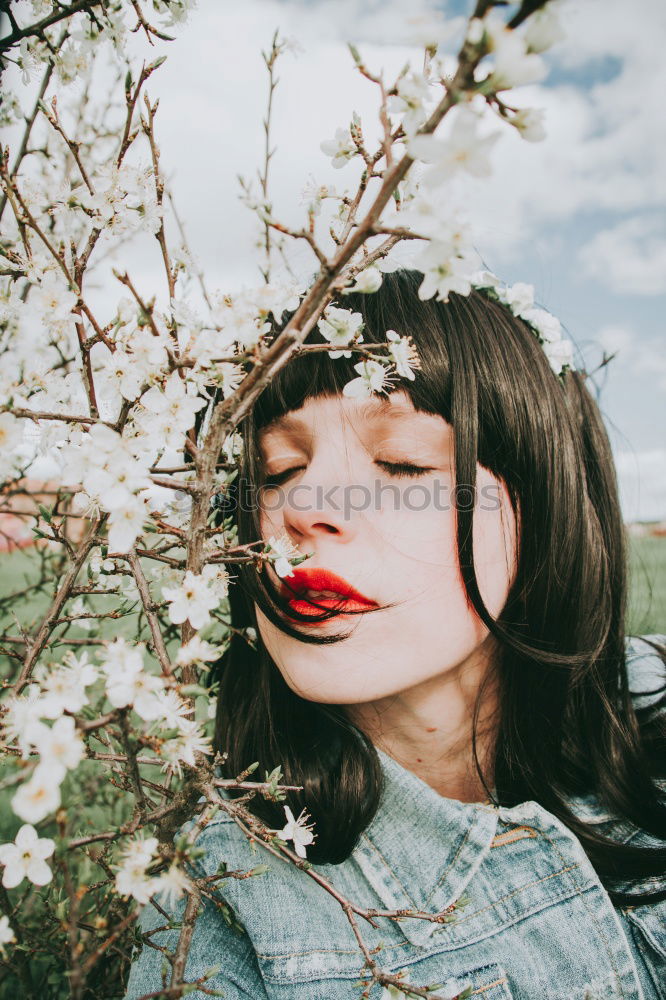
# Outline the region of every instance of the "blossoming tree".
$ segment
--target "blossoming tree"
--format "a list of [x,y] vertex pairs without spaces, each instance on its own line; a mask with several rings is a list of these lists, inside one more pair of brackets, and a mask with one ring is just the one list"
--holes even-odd
[[[555,318],[536,308],[528,285],[503,288],[491,274],[478,273],[469,227],[447,214],[440,188],[459,172],[487,177],[499,128],[516,128],[528,142],[543,138],[542,112],[512,106],[510,90],[545,75],[544,51],[561,36],[551,2],[524,0],[516,5],[477,0],[468,20],[424,25],[423,58],[390,81],[374,73],[352,45],[349,57],[376,88],[381,137],[373,148],[356,114],[320,147],[341,175],[357,164],[351,188],[340,194],[315,182],[308,190],[302,228],[284,226],[272,208],[268,187],[274,68],[286,45],[277,35],[264,57],[268,78],[267,154],[257,191],[245,184],[242,194],[261,227],[260,286],[237,293],[211,292],[186,243],[160,161],[158,111],[146,88],[162,59],[134,66],[125,51],[129,31],[163,41],[188,16],[194,0],[30,0],[10,7],[0,55],[17,69],[35,104],[24,112],[20,93],[9,94],[2,112],[16,139],[1,151],[0,430],[1,511],[30,524],[37,544],[23,555],[27,578],[0,599],[4,842],[0,847],[0,971],[20,996],[106,997],[110,980],[121,990],[141,906],[187,898],[178,945],[167,957],[163,996],[177,998],[187,992],[186,959],[201,901],[226,875],[195,878],[190,865],[197,836],[218,810],[226,810],[248,833],[313,877],[307,858],[312,827],[286,809],[284,830],[267,830],[246,807],[251,796],[285,797],[279,760],[261,782],[252,779],[253,761],[235,780],[219,779],[211,743],[214,692],[205,675],[229,638],[227,568],[240,561],[271,562],[282,577],[303,557],[283,537],[239,545],[230,522],[216,519],[215,499],[233,481],[238,454],[237,427],[277,371],[297,354],[318,349],[359,360],[344,393],[361,398],[414,375],[418,362],[410,341],[389,330],[384,344],[365,342],[360,315],[331,303],[348,289],[371,295],[379,288],[397,243],[417,240],[423,299],[483,287],[528,321],[557,372],[574,362]],[[437,996],[385,971],[363,941],[363,922],[372,915],[350,899],[343,902],[358,942],[362,997],[378,982],[393,996]],[[124,269],[109,270],[107,255],[138,236],[150,237],[163,268],[162,288],[143,287]],[[289,256],[289,245],[306,245],[317,273],[309,282],[275,281],[276,259]],[[33,488],[35,461],[46,455],[55,461],[60,474],[38,501]],[[95,93],[94,63],[102,57],[117,70],[116,92]],[[93,275],[118,291],[111,310],[94,304]],[[90,73],[86,92],[67,98],[67,83]],[[242,788],[246,798],[221,798],[222,787]],[[303,343],[316,326],[324,344]],[[452,914],[413,914],[423,919],[449,920]],[[175,837],[186,819],[193,819],[186,835]],[[488,108],[500,124],[488,130]],[[322,892],[334,890],[318,875]]]

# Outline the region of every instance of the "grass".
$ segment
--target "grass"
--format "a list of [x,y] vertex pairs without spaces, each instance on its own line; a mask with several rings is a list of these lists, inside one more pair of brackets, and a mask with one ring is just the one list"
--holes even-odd
[[[33,631],[47,609],[54,592],[54,577],[57,573],[54,563],[49,564],[48,582],[43,590],[29,589],[40,576],[40,566],[34,549],[24,549],[0,554],[0,629],[10,625],[8,632],[14,635],[19,635],[19,627],[28,631]],[[98,634],[106,638],[123,636],[129,640],[136,635],[138,613],[139,609],[137,604],[132,612],[117,620],[102,620]],[[118,609],[118,598],[114,596],[95,595],[90,599],[91,603],[88,610],[98,613],[106,613]],[[66,634],[69,638],[84,638],[90,633],[76,624],[69,624]],[[59,635],[65,634],[62,627],[57,630]],[[85,583],[85,576],[80,576],[79,582]],[[13,594],[19,595],[8,601]]]
[[629,607],[627,623],[627,632],[634,634],[666,634],[666,537],[634,537],[629,539],[630,562],[629,575]]

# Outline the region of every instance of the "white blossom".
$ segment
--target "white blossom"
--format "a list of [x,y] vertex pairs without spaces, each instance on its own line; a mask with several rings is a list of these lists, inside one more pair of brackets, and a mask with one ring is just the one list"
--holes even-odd
[[121,852],[123,860],[129,862],[133,865],[140,866],[144,868],[148,867],[152,862],[159,843],[157,837],[151,837],[145,838],[139,834],[132,840],[126,842]]
[[441,138],[429,135],[416,135],[409,140],[407,146],[410,155],[434,166],[425,174],[423,182],[429,186],[437,186],[447,181],[459,170],[463,170],[475,177],[488,177],[492,172],[490,153],[499,136],[498,132],[487,135],[479,135],[480,116],[467,108],[459,108],[449,137]]
[[83,758],[85,751],[84,744],[76,728],[74,719],[69,716],[63,716],[55,721],[51,728],[41,722],[33,726],[29,733],[30,740],[37,750],[40,756],[40,767],[51,773],[55,782],[60,783],[68,770],[75,769]]
[[125,161],[120,167],[114,161],[100,166],[93,178],[94,195],[84,190],[80,196],[82,204],[92,216],[94,228],[104,230],[105,237],[124,236],[141,230],[153,235],[158,231],[162,223],[162,212],[156,200],[152,166],[134,166]]
[[574,369],[573,350],[573,345],[571,341],[566,338],[556,342],[544,342],[543,347],[544,351],[555,374],[559,375],[565,366]]
[[44,273],[41,281],[31,289],[30,299],[31,305],[37,308],[45,323],[49,324],[65,322],[71,319],[71,314],[78,301],[78,296],[66,286],[64,279],[58,278],[54,271]]
[[200,629],[209,623],[211,619],[210,612],[220,604],[220,598],[203,575],[198,575],[189,570],[185,573],[182,583],[178,586],[169,586],[161,588],[165,599],[169,604],[168,612],[170,621],[175,624],[181,624],[188,619],[193,629]]
[[73,443],[63,450],[64,467],[69,482],[79,479],[88,495],[97,500],[102,509],[110,512],[121,508],[131,500],[138,491],[151,485],[148,473],[150,459],[135,453],[136,442],[132,442],[104,424],[99,423],[92,426],[77,445]]
[[573,343],[568,339],[563,337],[560,321],[546,310],[539,308],[527,308],[521,312],[522,318],[528,322],[536,331],[544,351],[555,374],[560,375],[565,366],[573,370],[575,368],[573,356]]
[[349,289],[345,289],[345,293],[355,293],[372,294],[380,289],[383,279],[383,274],[376,265],[372,265],[359,272],[354,283]]
[[311,176],[301,192],[301,204],[306,205],[308,214],[314,216],[320,215],[323,200],[337,197],[335,187],[331,185],[321,185]]
[[89,610],[84,603],[83,598],[79,596],[71,603],[69,610],[69,615],[79,619],[76,623],[79,628],[85,631],[89,631],[93,626],[91,619],[85,617]]
[[160,712],[158,717],[163,728],[179,728],[186,717],[194,711],[193,707],[184,702],[177,692],[172,689],[158,691],[156,694],[156,700],[159,706]]
[[534,287],[530,284],[519,282],[511,286],[506,288],[502,297],[513,313],[517,316],[521,316],[534,307]]
[[154,855],[158,845],[157,837],[142,839],[138,837],[127,843],[123,849],[121,856],[121,863],[117,869],[115,880],[115,887],[117,892],[124,897],[132,896],[140,905],[146,904],[156,890],[159,883],[159,877],[152,877],[148,875],[146,869],[155,859]]
[[562,336],[561,324],[559,320],[545,309],[536,308],[522,310],[521,315],[531,326],[535,327],[543,341],[553,343],[561,340]]
[[0,453],[4,454],[12,451],[22,442],[23,436],[24,422],[18,419],[10,412],[2,412],[0,415]]
[[2,106],[0,104],[0,128],[5,128],[10,126],[16,124],[23,114],[20,102],[17,95],[14,93],[6,92],[3,96]]
[[559,19],[556,4],[551,1],[548,5],[533,13],[527,20],[524,36],[527,50],[533,53],[542,53],[567,36]]
[[57,52],[54,61],[55,67],[60,81],[65,84],[72,82],[86,72],[90,57],[91,43],[76,45],[70,38]]
[[309,817],[304,809],[296,820],[292,812],[288,806],[283,806],[287,820],[287,822],[283,829],[277,831],[277,835],[281,840],[288,841],[293,841],[295,853],[302,858],[306,858],[306,847],[314,842],[314,835],[312,831],[312,824],[307,826],[306,822]]
[[[120,575],[116,574],[117,564],[115,560],[110,558],[103,558],[99,550],[95,550],[91,556],[88,565],[92,579],[96,587],[107,590],[113,590],[121,584],[122,578]],[[72,502],[76,506],[78,498],[83,498],[87,496],[86,494],[76,494]],[[77,511],[82,512],[80,506]],[[85,501],[82,499],[81,504]]]
[[109,546],[112,551],[119,553],[125,553],[130,550],[141,531],[147,515],[145,503],[140,497],[132,496],[126,500],[124,505],[112,511],[109,518]]
[[476,17],[469,20],[466,36],[466,41],[473,46],[478,46],[483,40],[485,33],[485,26],[484,21],[480,18]]
[[342,168],[351,159],[358,154],[358,150],[352,138],[350,130],[346,128],[337,128],[333,139],[325,141],[320,144],[321,151],[326,155],[332,158],[332,166],[337,169]]
[[136,713],[145,721],[152,721],[160,716],[162,709],[157,696],[162,690],[163,682],[160,677],[150,674],[142,670],[132,674],[125,674],[118,677],[109,678],[106,686],[107,696],[114,707],[123,707],[131,705]]
[[[472,237],[470,227],[447,208],[444,200],[436,190],[419,189],[406,207],[391,217],[390,223],[408,228],[418,235],[450,244],[452,248],[467,247],[471,245]],[[380,261],[377,266],[383,271],[395,270],[402,265],[397,261],[391,261],[390,257]]]
[[413,133],[424,124],[428,115],[427,103],[430,97],[430,81],[421,73],[412,72],[401,77],[397,86],[397,95],[389,98],[388,105],[388,110],[393,113],[399,113],[403,115],[402,123],[405,133],[409,135]]
[[146,375],[143,365],[137,363],[136,359],[118,346],[112,353],[107,350],[104,356],[102,370],[103,374],[114,379],[118,389],[124,399],[133,402],[140,394]]
[[270,331],[272,325],[260,315],[256,305],[248,293],[241,293],[233,297],[225,296],[219,298],[213,312],[213,317],[217,325],[221,327],[222,337],[219,347],[223,349],[235,343],[245,350],[250,350],[259,344],[262,335]]
[[245,374],[239,365],[229,362],[219,362],[211,367],[205,374],[205,383],[215,385],[221,390],[222,396],[225,399],[234,393],[244,378]]
[[134,898],[141,906],[149,902],[150,898],[154,893],[158,884],[158,879],[146,875],[144,871],[136,869],[129,865],[124,865],[116,872],[115,883],[115,889],[121,896]]
[[192,883],[183,870],[177,864],[172,863],[167,870],[155,879],[153,892],[156,893],[158,902],[167,910],[171,910],[184,893],[192,888]]
[[544,125],[545,113],[542,109],[537,109],[528,108],[518,110],[509,120],[518,131],[524,140],[531,142],[540,142],[546,138],[546,133]]
[[20,458],[18,450],[23,440],[23,434],[24,422],[18,419],[8,412],[0,413],[0,480],[14,476],[20,463]]
[[182,666],[188,666],[193,664],[211,661],[219,658],[221,654],[221,650],[202,639],[198,635],[194,635],[188,642],[179,649],[176,658],[176,664]]
[[212,563],[205,565],[202,571],[202,577],[217,597],[220,603],[228,594],[229,577],[226,568],[221,564],[217,563],[215,564]]
[[518,86],[542,80],[546,74],[547,68],[541,57],[528,49],[525,39],[521,34],[505,26],[501,18],[495,18],[494,11],[485,19],[492,52],[494,57],[492,71],[488,83],[493,90],[500,92]]
[[270,556],[278,556],[273,562],[273,566],[277,575],[282,578],[293,575],[293,571],[289,560],[303,555],[284,532],[280,537],[271,536],[266,544],[267,546],[266,550]]
[[418,256],[415,263],[425,275],[418,292],[420,299],[427,299],[436,295],[441,301],[447,301],[450,293],[455,292],[462,295],[468,295],[471,290],[471,280],[474,269],[474,260],[469,241],[470,237],[468,228],[452,219],[447,227],[440,223],[437,237],[430,240]]
[[[387,986],[384,986],[378,1000],[404,1000],[405,996],[405,993],[392,983]],[[439,993],[439,986],[438,991]]]
[[213,752],[210,739],[203,731],[199,723],[194,720],[182,719],[178,726],[180,731],[177,737],[165,741],[160,750],[160,754],[165,760],[162,770],[182,776],[182,764],[192,767],[196,766],[196,753],[210,754]]
[[[329,305],[318,322],[318,329],[325,339],[332,344],[346,346],[353,341],[358,342],[363,340],[362,330],[363,324],[363,319],[361,314]],[[351,351],[335,350],[329,352],[331,358],[344,357],[351,358]]]
[[471,277],[471,283],[474,288],[491,288],[499,291],[501,284],[501,279],[491,271],[487,270],[481,270],[473,273]]
[[292,312],[298,308],[302,293],[301,287],[292,283],[279,285],[267,283],[246,292],[247,298],[251,300],[259,316],[265,318],[271,313],[278,323],[282,322],[285,312]]
[[27,823],[34,823],[39,822],[55,811],[61,805],[60,785],[54,781],[50,770],[39,764],[33,772],[29,780],[20,786],[10,802],[14,812]]
[[27,686],[21,695],[9,694],[5,704],[5,711],[2,723],[5,741],[10,745],[15,739],[23,755],[27,755],[32,745],[27,735],[33,725],[39,722],[41,718],[47,716],[41,690],[38,684],[34,683]]
[[384,390],[389,378],[388,370],[383,364],[370,360],[364,360],[353,366],[354,370],[360,373],[358,377],[345,384],[343,388],[343,394],[348,397],[359,399],[367,398],[375,392],[380,392]]
[[6,956],[5,946],[16,941],[16,937],[9,922],[7,915],[3,914],[0,918],[0,955]]
[[[137,421],[148,434],[155,433],[163,437],[165,447],[174,446],[178,447],[181,443],[181,435],[193,426],[196,412],[206,405],[206,401],[192,391],[178,372],[173,372],[166,381],[162,391],[155,385],[142,396],[140,401],[146,412],[137,414]],[[170,439],[169,432],[175,432],[175,439]]]
[[26,878],[35,885],[43,886],[52,880],[52,871],[45,859],[51,857],[55,849],[55,842],[49,838],[39,838],[36,829],[28,823],[21,826],[13,843],[0,844],[0,862],[5,868],[1,884],[6,888],[15,888]]
[[161,677],[147,673],[144,669],[143,658],[143,644],[130,646],[124,638],[118,638],[108,645],[102,654],[104,671],[106,675],[106,695],[112,706],[116,708],[133,707],[135,712],[145,721],[153,721],[159,717],[161,709],[156,694],[163,689],[163,681]]
[[412,341],[409,337],[400,337],[395,330],[387,330],[386,335],[388,343],[389,354],[395,365],[396,371],[401,376],[412,380],[416,379],[413,369],[420,368],[420,360]]
[[154,0],[154,5],[169,15],[169,19],[165,25],[169,27],[186,22],[190,13],[196,6],[197,0],[165,0]]
[[204,321],[187,300],[177,299],[172,298],[170,304],[171,318],[178,327],[184,327],[186,333],[191,333],[200,330],[204,325]]

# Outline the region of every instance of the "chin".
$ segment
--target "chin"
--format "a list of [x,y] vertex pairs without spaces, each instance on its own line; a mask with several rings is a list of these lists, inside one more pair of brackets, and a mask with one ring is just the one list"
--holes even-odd
[[367,680],[363,675],[363,663],[351,664],[349,656],[331,658],[331,647],[325,650],[322,659],[316,658],[317,650],[311,645],[304,657],[300,650],[298,655],[268,649],[272,659],[288,687],[301,698],[324,705],[353,705],[377,696],[375,692],[368,689]]

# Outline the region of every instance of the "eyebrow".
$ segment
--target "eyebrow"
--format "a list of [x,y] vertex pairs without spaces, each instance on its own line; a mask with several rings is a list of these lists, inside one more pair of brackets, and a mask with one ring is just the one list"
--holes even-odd
[[[358,420],[393,419],[408,417],[430,416],[422,411],[414,410],[402,402],[395,403],[388,397],[373,397],[360,403],[355,415]],[[271,431],[296,431],[302,429],[306,422],[305,418],[297,417],[293,411],[275,418],[259,431],[262,436]]]

